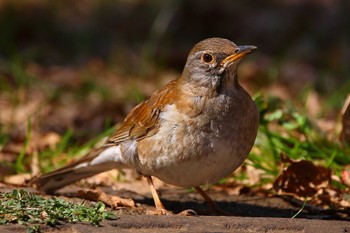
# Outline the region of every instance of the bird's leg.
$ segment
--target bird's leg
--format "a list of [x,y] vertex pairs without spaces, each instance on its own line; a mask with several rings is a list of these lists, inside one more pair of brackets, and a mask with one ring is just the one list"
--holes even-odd
[[146,179],[147,177],[147,182],[150,188],[153,199],[157,210],[165,210],[164,206],[161,201],[157,192],[154,186],[153,180],[151,176],[147,176]]
[[203,189],[199,187],[195,187],[195,189],[203,198],[208,205],[211,210],[215,212],[219,215],[230,215],[230,214],[221,209],[209,196]]
[[[173,215],[173,213],[165,209],[154,186],[153,180],[151,176],[146,176],[148,185],[149,185],[154,202],[156,207],[156,212],[152,211],[149,211],[150,214],[163,215]],[[192,210],[185,210],[181,212],[180,211],[179,215],[196,215],[196,212]]]

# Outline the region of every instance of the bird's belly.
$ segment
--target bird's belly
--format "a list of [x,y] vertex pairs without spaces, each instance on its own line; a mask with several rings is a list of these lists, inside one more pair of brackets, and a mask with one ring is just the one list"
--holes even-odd
[[216,182],[230,174],[240,166],[247,156],[254,142],[255,135],[247,137],[237,131],[231,131],[228,137],[218,137],[213,134],[207,134],[206,136],[200,137],[188,138],[186,142],[169,144],[167,142],[165,147],[163,142],[163,147],[158,147],[154,141],[154,147],[160,150],[154,149],[148,154],[147,159],[141,160],[141,173],[148,175],[154,176],[166,183],[182,187],[193,187]]
[[157,177],[166,183],[182,187],[194,187],[209,183],[214,183],[227,176],[230,174],[240,166],[246,157],[246,155],[242,154],[237,154],[233,153],[237,148],[230,148],[222,146],[215,151],[188,159],[186,160],[176,162],[178,163],[168,164],[171,166],[166,167],[153,171],[152,175]]
[[182,187],[193,187],[216,182],[230,174],[240,166],[246,158],[254,143],[256,137],[258,124],[258,113],[254,103],[251,101],[246,108],[253,113],[236,115],[232,112],[227,112],[220,118],[214,118],[210,120],[204,120],[209,118],[194,119],[187,118],[179,114],[165,114],[163,123],[156,134],[139,142],[138,149],[139,164],[138,169],[143,174],[157,177],[166,183]]

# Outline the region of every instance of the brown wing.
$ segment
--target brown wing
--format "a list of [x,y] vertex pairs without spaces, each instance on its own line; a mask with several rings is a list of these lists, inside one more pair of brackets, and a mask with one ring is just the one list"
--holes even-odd
[[145,137],[150,136],[157,132],[159,126],[158,122],[160,113],[161,113],[165,105],[173,103],[177,93],[176,88],[176,81],[178,80],[173,80],[162,88],[153,94],[149,99],[142,103],[136,106],[126,117],[123,123],[120,127],[114,134],[110,136],[106,142],[106,144],[118,144],[126,140],[133,139],[140,139]]

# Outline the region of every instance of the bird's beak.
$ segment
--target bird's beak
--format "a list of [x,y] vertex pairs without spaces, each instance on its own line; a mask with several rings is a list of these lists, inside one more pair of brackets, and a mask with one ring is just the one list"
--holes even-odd
[[230,55],[224,59],[221,63],[221,66],[226,67],[233,62],[238,60],[242,58],[248,54],[256,50],[258,48],[255,46],[249,45],[245,45],[243,46],[238,46],[238,49],[234,54]]

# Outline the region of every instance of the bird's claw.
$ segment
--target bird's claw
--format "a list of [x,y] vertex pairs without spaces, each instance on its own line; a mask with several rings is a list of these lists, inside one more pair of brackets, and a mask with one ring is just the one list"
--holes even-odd
[[174,213],[172,213],[172,212],[165,209],[157,209],[155,210],[147,210],[146,213],[148,215],[174,215]]
[[191,209],[186,209],[188,210],[184,210],[177,214],[177,215],[186,216],[194,216],[198,214],[193,210]]
[[181,213],[175,214],[172,212],[165,209],[157,209],[155,210],[147,210],[146,213],[148,215],[172,215],[189,216],[193,216],[198,214],[194,211],[195,210],[190,209],[179,212]]

